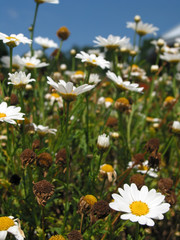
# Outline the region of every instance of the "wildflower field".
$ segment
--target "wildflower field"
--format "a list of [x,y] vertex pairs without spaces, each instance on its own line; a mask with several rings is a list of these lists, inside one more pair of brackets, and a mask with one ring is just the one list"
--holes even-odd
[[[1,57],[0,62],[0,178],[0,240],[8,239],[29,240],[120,240],[157,240],[173,240],[180,239],[180,199],[179,195],[180,185],[180,91],[179,87],[180,79],[180,39],[175,39],[174,46],[168,46],[164,40],[156,37],[158,28],[142,21],[140,16],[136,15],[133,22],[127,22],[127,28],[134,30],[134,38],[115,36],[94,36],[94,48],[83,50],[71,49],[68,58],[63,51],[63,43],[71,37],[70,30],[63,25],[56,31],[57,43],[47,37],[35,36],[34,31],[39,10],[42,4],[59,4],[59,0],[35,0],[35,11],[29,31],[30,35],[25,37],[23,33],[8,35],[0,31],[0,41],[8,49],[8,55]],[[148,56],[144,56],[142,48],[144,36],[148,34],[154,37],[150,44],[154,48],[153,63],[148,62]],[[29,44],[29,52],[21,56],[13,54],[14,48],[20,48],[22,44]],[[39,46],[39,50],[33,50],[35,41]],[[52,53],[50,57],[45,51],[52,48]]]

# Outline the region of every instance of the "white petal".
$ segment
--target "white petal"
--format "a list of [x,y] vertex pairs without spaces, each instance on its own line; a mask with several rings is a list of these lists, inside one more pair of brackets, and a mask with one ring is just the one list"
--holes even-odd
[[0,231],[0,240],[5,240],[7,235],[7,231]]

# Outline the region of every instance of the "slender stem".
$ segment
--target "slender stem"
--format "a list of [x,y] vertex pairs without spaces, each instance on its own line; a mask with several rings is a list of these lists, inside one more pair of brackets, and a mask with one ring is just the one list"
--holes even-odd
[[139,223],[137,221],[136,226],[136,231],[135,236],[135,240],[138,240],[139,234]]
[[57,63],[58,63],[59,57],[60,55],[63,42],[63,40],[61,40],[60,43],[59,48],[57,54],[55,58]]
[[89,147],[89,97],[87,93],[86,96],[86,139],[87,153],[88,155]]
[[42,226],[43,236],[43,240],[45,240],[45,227],[44,224],[45,226],[44,221],[44,211],[45,207],[43,205],[42,207]]
[[13,51],[13,47],[9,47],[10,53],[10,69],[9,70],[11,74],[12,72],[12,63]]
[[83,221],[84,216],[83,212],[81,215],[81,218],[80,228],[80,232],[81,234]]
[[101,190],[100,195],[100,199],[102,196],[103,192],[106,180],[106,177],[104,177]]
[[75,71],[75,56],[72,56],[72,71]]
[[36,21],[38,9],[40,3],[36,3],[36,5],[34,17],[31,31],[31,39],[32,41],[30,49],[31,49],[31,56],[35,55],[34,54],[33,45],[34,31]]

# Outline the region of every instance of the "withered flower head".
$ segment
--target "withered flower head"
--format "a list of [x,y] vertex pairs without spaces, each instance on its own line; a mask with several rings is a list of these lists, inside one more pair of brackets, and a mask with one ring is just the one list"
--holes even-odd
[[133,156],[133,161],[136,165],[141,164],[145,161],[144,154],[140,153],[136,154]]
[[73,230],[67,235],[68,239],[69,240],[83,240],[83,236],[81,234],[78,230]]
[[42,180],[36,183],[32,183],[34,184],[33,188],[33,192],[36,197],[37,201],[39,205],[45,206],[47,202],[51,197],[54,193],[54,186],[52,184],[45,180]]
[[63,26],[61,28],[60,27],[56,33],[58,37],[64,41],[64,40],[68,39],[68,38],[70,34],[70,32],[67,27]]
[[163,107],[170,108],[174,105],[172,104],[175,104],[176,100],[177,99],[171,96],[167,96],[164,101],[163,103]]
[[103,200],[99,200],[101,201],[97,201],[93,206],[91,210],[91,216],[96,216],[97,219],[104,218],[110,213],[110,210],[109,203]]
[[174,205],[176,203],[177,199],[174,191],[172,190],[167,193],[166,194],[165,201],[172,205]]
[[10,179],[9,181],[11,181],[9,182],[15,185],[19,185],[20,183],[21,177],[19,175],[15,174],[13,174]]
[[121,112],[129,112],[131,110],[131,106],[128,99],[123,97],[119,98],[118,98],[115,103],[115,109]]
[[18,98],[16,94],[12,93],[10,99],[10,105],[17,105],[19,102]]
[[161,160],[161,154],[157,152],[156,151],[155,149],[149,156],[148,161],[148,165],[150,168],[159,169],[159,167]]
[[22,165],[26,167],[30,164],[31,164],[36,160],[37,156],[33,151],[34,150],[29,149],[25,149],[21,154],[20,157],[22,164]]
[[49,240],[65,240],[65,238],[61,235],[54,235],[50,237]]
[[140,189],[141,189],[142,186],[145,185],[144,180],[144,176],[140,174],[134,174],[130,179],[130,183],[135,183],[139,190]]
[[60,149],[56,155],[56,164],[62,166],[62,167],[66,165],[66,161],[67,155],[66,154],[66,150],[67,149],[64,148]]
[[32,144],[32,148],[33,150],[41,148],[40,147],[40,140],[39,139],[35,139]]
[[158,182],[158,186],[159,190],[163,193],[161,194],[165,194],[172,188],[173,184],[173,180],[170,178],[163,178],[159,180]]
[[43,168],[44,168],[48,169],[52,164],[52,156],[48,153],[44,152],[40,154],[37,156],[37,165]]
[[159,147],[159,140],[157,138],[153,138],[151,139],[146,143],[145,148],[147,151],[147,152],[152,153],[154,151],[158,151]]
[[106,125],[109,127],[114,127],[118,125],[118,119],[115,117],[109,117],[107,120]]
[[78,205],[78,212],[81,214],[88,214],[91,208],[97,201],[96,197],[92,195],[86,195],[81,197],[79,202]]

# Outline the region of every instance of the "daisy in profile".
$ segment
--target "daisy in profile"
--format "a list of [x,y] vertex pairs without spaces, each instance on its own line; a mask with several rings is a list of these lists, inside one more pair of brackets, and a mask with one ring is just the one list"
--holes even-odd
[[114,73],[110,71],[108,71],[106,75],[107,75],[107,77],[113,81],[119,88],[123,90],[127,90],[137,92],[142,92],[144,88],[143,87],[139,87],[139,84],[133,83],[128,82],[130,81],[123,81],[121,77],[120,76],[116,76],[115,73]]
[[175,54],[165,52],[163,53],[165,54],[161,55],[160,56],[161,59],[171,63],[175,63],[175,64],[179,62],[180,62],[180,53],[173,53]]
[[[21,57],[18,55],[16,55],[12,57],[12,68],[15,69],[20,69],[23,67],[19,64],[21,60]],[[4,68],[10,68],[10,57],[8,56],[3,56],[1,59],[2,64]]]
[[36,123],[31,124],[33,125],[35,131],[41,136],[43,136],[47,134],[54,134],[55,135],[57,131],[57,129],[51,129],[47,126],[39,125],[34,124]]
[[123,45],[128,43],[130,39],[125,37],[121,38],[118,36],[114,36],[111,34],[107,37],[109,38],[104,38],[100,36],[95,37],[97,38],[93,42],[97,44],[94,46],[104,47],[108,49],[115,49],[119,47],[123,46]]
[[156,190],[152,189],[149,191],[147,186],[143,186],[139,191],[137,187],[133,182],[130,186],[128,184],[124,184],[124,189],[120,188],[118,188],[119,194],[114,193],[112,196],[115,202],[111,202],[109,205],[113,210],[117,211],[124,212],[124,214],[122,214],[120,218],[124,220],[128,220],[128,219],[133,222],[137,222],[142,225],[153,226],[154,226],[155,222],[151,219],[163,220],[164,218],[163,214],[169,211],[170,205],[171,204],[165,203],[163,202],[165,198],[165,196],[160,193],[156,192]]
[[13,74],[9,73],[9,77],[8,80],[9,80],[8,84],[11,84],[18,88],[24,87],[31,82],[35,81],[35,79],[31,79],[31,73],[30,73],[26,76],[25,72],[19,71],[21,72],[16,72]]
[[98,74],[90,74],[89,81],[90,84],[94,84],[97,85],[100,81],[101,83],[101,79],[100,79]]
[[17,35],[13,34],[12,34],[9,36],[5,34],[0,32],[0,40],[4,41],[2,42],[4,43],[10,47],[15,47],[19,45],[20,43],[27,44],[31,44],[32,40],[29,39],[22,34],[21,33]]
[[[34,55],[32,55],[36,58],[41,58],[43,55],[44,54],[42,50],[34,50]],[[24,57],[31,57],[31,51],[28,51],[28,52],[24,54]]]
[[0,105],[0,122],[6,122],[11,124],[15,124],[17,123],[13,120],[24,120],[23,115],[25,114],[20,112],[21,108],[20,107],[10,106],[8,107],[6,102],[2,102]]
[[100,176],[104,177],[104,176],[106,177],[107,176],[109,182],[115,181],[113,182],[115,182],[117,178],[117,174],[113,167],[111,166],[113,165],[108,164],[104,164],[100,166],[100,173],[99,171]]
[[24,57],[20,59],[19,62],[20,65],[29,69],[40,68],[48,66],[50,64],[43,62],[41,62],[39,58],[38,60],[36,57]]
[[160,29],[154,26],[153,25],[153,24],[144,23],[141,21],[137,23],[135,22],[127,22],[127,28],[130,28],[136,31],[140,36],[145,36],[143,35],[150,34],[157,35],[156,32],[157,31]]
[[63,80],[59,80],[59,82],[57,83],[53,81],[50,77],[47,77],[48,81],[47,83],[51,85],[57,92],[59,92],[63,99],[67,101],[72,101],[76,99],[77,95],[84,93],[88,91],[89,91],[95,87],[95,85],[92,85],[84,84],[76,88],[73,84],[72,82],[67,82],[67,83]]
[[52,106],[55,102],[57,102],[60,109],[64,108],[63,107],[63,99],[62,98],[58,93],[54,92],[52,93],[47,93],[45,96],[46,99],[50,101],[50,105]]
[[94,54],[90,54],[89,56],[89,54],[84,52],[84,51],[79,52],[81,53],[76,54],[76,56],[75,57],[82,60],[80,61],[82,62],[86,62],[88,65],[93,66],[98,66],[102,68],[102,69],[109,68],[110,68],[110,62],[105,60],[102,56],[97,56]]
[[59,4],[59,0],[35,0],[35,2],[40,3],[46,3]]
[[25,236],[23,231],[21,230],[20,221],[19,219],[14,219],[14,217],[12,216],[6,217],[8,216],[3,216],[5,217],[0,217],[0,238],[1,240],[5,240],[6,238],[8,233],[12,234],[13,235],[14,235],[17,240],[24,240]]
[[34,39],[36,43],[40,45],[41,46],[43,46],[41,47],[45,49],[50,48],[58,48],[59,47],[57,43],[56,43],[52,40],[51,40],[48,38],[43,38],[39,36],[40,37],[37,37]]

